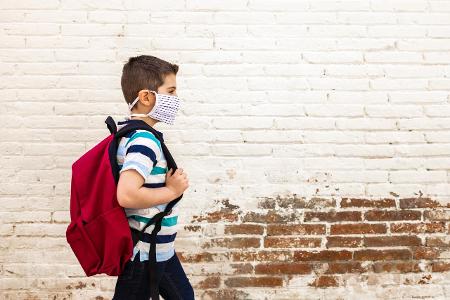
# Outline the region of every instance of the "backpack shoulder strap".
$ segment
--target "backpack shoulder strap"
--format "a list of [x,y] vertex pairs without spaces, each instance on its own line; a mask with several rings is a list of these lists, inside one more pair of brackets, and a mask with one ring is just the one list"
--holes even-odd
[[136,120],[139,122],[134,122],[126,125],[119,130],[115,135],[116,140],[118,141],[121,137],[125,136],[131,132],[137,130],[145,130],[149,131],[154,134],[156,138],[160,141],[163,153],[164,153],[169,168],[173,168],[175,170],[177,169],[177,165],[170,152],[159,133],[152,127],[145,122],[141,120]]
[[115,122],[111,116],[108,116],[106,120],[105,119],[105,123],[106,123],[109,130],[111,134],[113,134],[117,133],[117,127]]
[[117,148],[119,144],[119,140],[131,132],[138,130],[145,130],[149,131],[154,134],[156,138],[160,141],[163,153],[167,161],[167,165],[170,170],[171,167],[174,171],[177,169],[177,165],[170,152],[159,133],[152,127],[145,122],[141,120],[127,124],[118,131],[115,122],[110,115],[105,121],[108,126],[108,128],[113,135],[114,133],[114,138],[110,146],[109,152],[111,165],[112,165],[114,175],[117,184],[119,175],[118,172],[118,165],[116,160]]

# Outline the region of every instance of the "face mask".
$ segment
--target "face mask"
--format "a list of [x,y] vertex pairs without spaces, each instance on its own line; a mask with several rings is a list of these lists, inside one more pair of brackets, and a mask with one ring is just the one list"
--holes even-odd
[[154,106],[150,112],[146,114],[131,114],[132,107],[136,104],[140,97],[137,97],[132,103],[128,105],[129,107],[130,116],[141,116],[145,117],[148,116],[165,123],[171,125],[173,125],[178,110],[180,106],[180,100],[177,96],[161,94],[151,91],[151,92],[155,94],[156,101]]

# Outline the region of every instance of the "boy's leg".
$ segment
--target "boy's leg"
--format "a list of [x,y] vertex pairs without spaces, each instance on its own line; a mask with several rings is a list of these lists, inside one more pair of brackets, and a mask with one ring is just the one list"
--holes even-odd
[[159,286],[160,295],[166,300],[190,300],[194,299],[194,291],[192,286],[189,281],[179,260],[175,252],[174,256],[167,261]]
[[123,271],[118,277],[116,283],[114,295],[112,300],[137,300],[138,293],[141,288],[142,284],[142,276],[145,271],[143,265],[139,260],[139,256],[137,256],[134,262],[130,260],[127,262]]

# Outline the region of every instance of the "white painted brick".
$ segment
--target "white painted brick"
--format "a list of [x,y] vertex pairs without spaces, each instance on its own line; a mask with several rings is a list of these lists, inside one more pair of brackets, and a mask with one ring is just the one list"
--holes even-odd
[[425,171],[427,172],[421,171],[389,171],[389,182],[394,183],[426,183],[441,182],[446,179],[446,171]]
[[365,142],[369,144],[383,144],[387,143],[394,144],[401,144],[406,143],[404,144],[419,143],[424,143],[425,139],[424,138],[424,134],[420,132],[398,131],[381,131],[377,132],[365,132]]
[[[174,24],[178,23],[185,24],[204,24],[217,23],[213,22],[213,18],[217,13],[210,12],[188,11],[150,11],[150,23],[160,23],[165,24],[169,23]],[[232,13],[230,15],[232,16],[236,13]]]
[[278,117],[274,118],[274,129],[296,129],[300,128],[304,130],[317,129],[335,129],[336,120],[333,118],[315,117],[307,116],[309,117],[303,116],[305,117],[287,117],[289,118],[282,117]]
[[162,38],[160,39],[156,39],[151,42],[154,49],[171,49],[196,50],[213,49],[213,40],[205,38],[181,38],[177,39],[169,38]]
[[215,23],[224,24],[242,24],[246,25],[251,24],[274,24],[276,19],[278,24],[278,18],[277,20],[275,14],[271,12],[261,12],[249,11],[245,12],[241,11],[235,11],[231,12],[227,11],[218,11],[214,12],[213,19]]
[[429,1],[430,10],[432,11],[436,11],[440,12],[445,11],[450,11],[450,4],[448,1],[436,0],[432,0],[434,1]]
[[32,23],[34,24],[26,23],[7,23],[2,26],[3,28],[4,34],[9,35],[26,35],[24,36],[33,35],[58,35],[61,31],[61,25],[57,24],[47,23]]
[[369,26],[367,32],[368,36],[373,37],[381,37],[385,38],[400,37],[408,38],[417,37],[426,37],[428,32],[427,27],[423,26],[403,25],[385,25],[381,26],[372,25],[374,26]]
[[290,11],[300,11],[305,10],[305,11],[309,9],[309,1],[303,0],[298,1],[292,0],[282,0],[278,1],[262,0],[249,0],[248,6],[251,10],[280,11],[286,11],[288,6]]
[[416,92],[418,91],[410,92],[400,92],[390,91],[389,94],[389,101],[395,104],[404,103],[413,103],[417,104],[424,103],[443,103],[447,102],[448,93],[441,91],[426,91]]
[[[86,23],[87,19],[87,12],[83,11],[72,11],[50,10],[33,10],[31,11],[24,11],[24,15],[20,22],[41,23]],[[46,0],[42,2],[47,2]]]
[[312,11],[366,11],[370,9],[370,4],[367,2],[355,1],[349,0],[351,1],[335,1],[322,0],[318,1],[311,1],[310,6]]
[[89,47],[89,39],[86,37],[71,37],[39,36],[35,37],[34,36],[26,38],[26,48],[46,48],[50,47],[59,48],[85,48]]
[[365,110],[366,114],[370,117],[374,117],[397,118],[408,118],[419,117],[423,115],[423,111],[422,107],[414,105],[366,105]]
[[429,81],[426,79],[388,79],[390,80],[384,79],[375,79],[370,81],[370,86],[375,90],[397,90],[401,89],[410,90],[425,90],[428,86]]
[[146,0],[122,0],[125,10],[131,10],[166,11],[174,11],[181,10],[185,8],[185,0],[173,0],[169,1],[163,0],[155,0],[150,2]]
[[350,63],[355,64],[363,62],[363,57],[362,53],[354,51],[345,51],[347,52],[342,51],[324,52],[314,51],[310,51],[302,53],[304,60],[310,63]]
[[61,9],[68,10],[83,10],[106,9],[114,10],[119,9],[124,9],[123,2],[122,0],[114,0],[106,2],[100,0],[86,1],[88,0],[76,1],[76,2],[68,0],[61,0]]
[[421,53],[412,51],[408,52],[404,51],[379,51],[375,52],[370,52],[364,53],[364,61],[371,63],[415,63],[422,62],[424,59]]
[[194,24],[187,24],[186,27],[186,36],[189,37],[216,38],[223,37],[227,38],[234,37],[232,38],[239,37],[247,37],[248,33],[247,30],[247,26],[243,25],[223,25],[201,24],[202,25]]
[[348,104],[353,103],[378,104],[387,104],[388,100],[388,94],[384,92],[374,91],[332,91],[334,92],[327,95],[329,102],[335,104],[340,103],[344,103]]
[[371,1],[371,8],[376,11],[392,11],[399,12],[420,11],[425,11],[428,7],[427,1],[421,0],[406,1],[400,0],[381,0],[379,1]]
[[225,2],[218,0],[210,0],[206,1],[198,0],[186,0],[186,8],[189,10],[197,10],[201,11],[208,10],[206,11],[229,10],[245,10],[247,6],[247,0],[230,0]]
[[118,23],[122,24],[127,22],[127,15],[122,11],[114,11],[102,10],[98,9],[100,10],[90,11],[88,12],[87,17],[88,21],[94,23]]
[[[296,11],[294,12],[286,10],[287,11],[274,12],[268,16],[268,21],[271,21],[272,17],[275,17],[276,23],[279,24],[321,24],[331,22],[336,22],[337,18],[337,14],[333,12],[313,12],[315,13]],[[268,24],[273,22],[267,22]]]
[[369,12],[359,11],[351,12],[345,11],[341,11],[336,13],[336,21],[340,23],[351,24],[396,24],[400,14],[391,13],[387,12],[375,12],[371,11]]
[[450,118],[432,118],[428,119],[422,118],[412,118],[410,119],[402,119],[398,121],[398,125],[400,129],[428,129],[426,130],[435,129],[450,129]]
[[6,2],[2,3],[2,9],[6,10],[9,9],[27,9],[31,10],[38,9],[53,9],[58,8],[59,4],[59,0],[38,1],[38,2],[30,0],[22,0],[20,1],[10,2]]
[[334,117],[332,116],[341,117],[362,117],[364,114],[364,107],[361,105],[353,105],[337,104],[339,105],[325,104],[316,105],[310,104],[304,105],[305,111],[307,116],[318,117]]
[[124,27],[120,24],[61,24],[61,35],[64,36],[117,36],[123,33]]
[[308,87],[307,79],[298,77],[299,78],[293,77],[271,77],[265,76],[259,78],[253,77],[248,79],[248,88],[251,90],[282,90],[280,91],[289,90],[306,90]]
[[395,120],[390,119],[386,119],[360,118],[341,118],[336,120],[336,128],[339,129],[371,130],[387,130],[392,129],[390,130],[396,129],[396,124]]
[[1,217],[3,223],[25,223],[46,222],[50,222],[51,218],[51,214],[50,212],[38,211],[37,212],[33,211],[22,211],[20,212],[4,212],[0,213],[0,219]]
[[368,36],[367,31],[367,26],[355,25],[335,25],[331,26],[327,25],[317,25],[313,24],[308,27],[308,35],[315,37],[328,37],[332,38],[347,37],[364,37]]
[[335,78],[337,79],[331,78],[330,79],[324,78],[312,78],[307,80],[312,89],[325,90],[360,90],[364,91],[369,89],[369,81],[362,79],[343,79]]

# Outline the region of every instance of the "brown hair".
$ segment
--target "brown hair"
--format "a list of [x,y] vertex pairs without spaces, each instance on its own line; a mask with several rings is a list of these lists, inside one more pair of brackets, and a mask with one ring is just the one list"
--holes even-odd
[[123,67],[121,81],[122,92],[127,103],[132,103],[134,99],[138,96],[138,92],[143,89],[148,89],[157,91],[160,86],[164,84],[164,79],[166,75],[172,73],[176,75],[178,71],[178,65],[170,63],[156,57],[147,55],[142,55],[135,57],[130,57],[127,63]]

